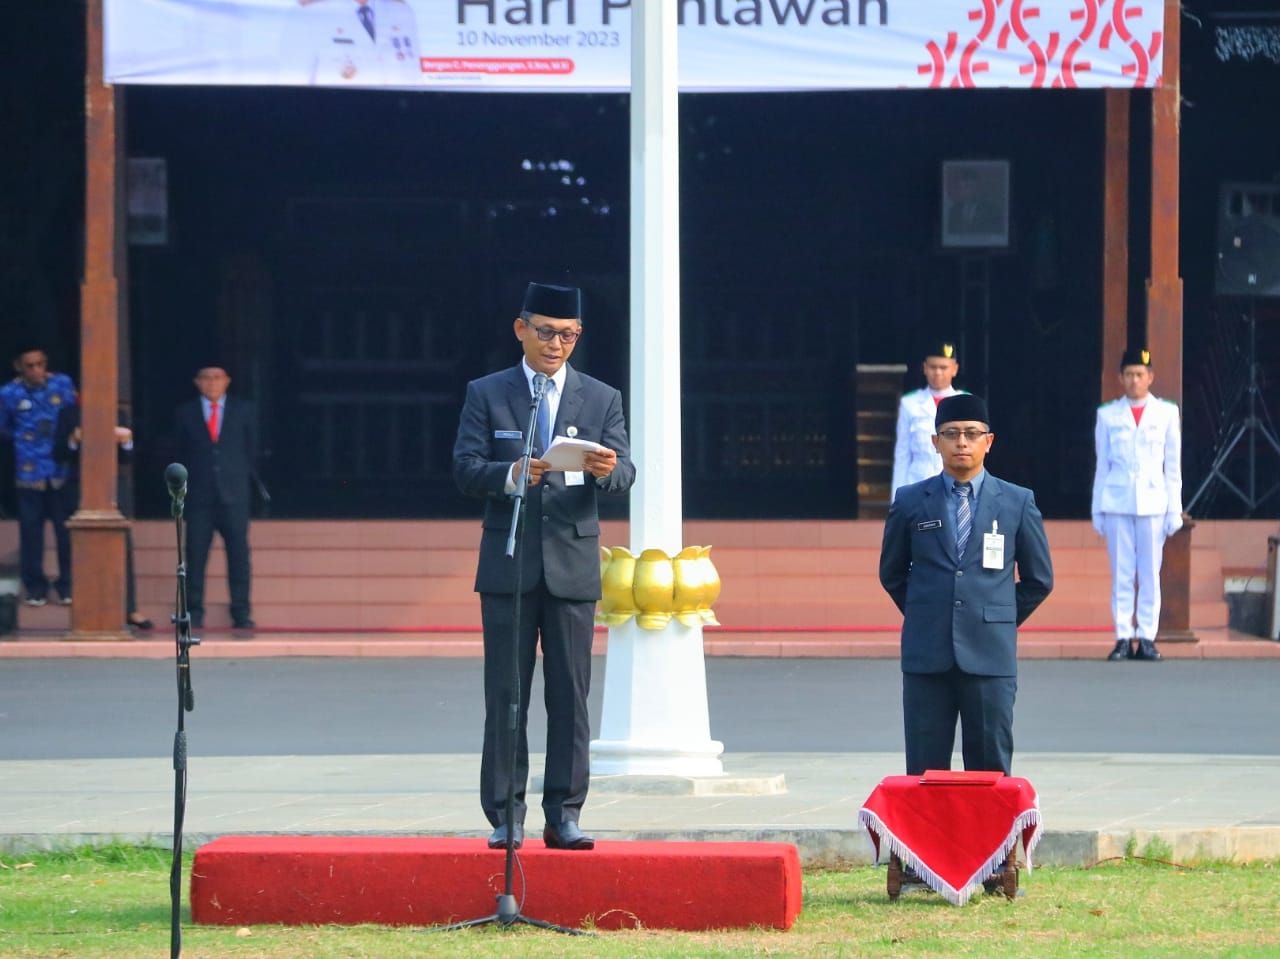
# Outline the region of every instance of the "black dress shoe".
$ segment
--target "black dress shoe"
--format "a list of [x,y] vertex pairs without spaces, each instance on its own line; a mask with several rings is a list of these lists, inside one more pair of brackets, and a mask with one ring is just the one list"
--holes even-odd
[[232,628],[238,630],[251,630],[256,628],[256,624],[252,619],[246,618],[233,620]]
[[544,827],[543,840],[548,848],[568,850],[590,850],[594,848],[595,840],[583,834],[576,822],[567,820],[555,825],[549,823]]
[[1111,652],[1107,657],[1107,661],[1113,661],[1126,660],[1134,657],[1131,651],[1131,641],[1127,639],[1121,639],[1116,642],[1115,646]]
[[136,619],[129,617],[126,621],[127,625],[138,630],[147,631],[153,629],[154,625],[150,619],[146,618]]
[[[508,839],[508,832],[506,824],[499,824],[492,833],[487,842],[489,849],[505,849]],[[513,836],[513,845],[515,849],[520,849],[524,841],[524,824],[518,824],[514,827]]]
[[1162,655],[1156,648],[1154,640],[1146,639],[1140,639],[1138,651],[1133,658],[1141,660],[1155,661],[1159,661],[1163,659]]

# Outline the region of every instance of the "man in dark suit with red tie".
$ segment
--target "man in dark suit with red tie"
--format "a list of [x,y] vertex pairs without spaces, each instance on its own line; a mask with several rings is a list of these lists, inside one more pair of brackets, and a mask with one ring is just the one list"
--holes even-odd
[[250,601],[251,578],[249,528],[252,483],[257,455],[257,432],[256,409],[251,401],[227,395],[231,379],[222,365],[201,367],[194,380],[200,396],[177,407],[175,419],[179,461],[188,469],[188,489],[185,501],[187,584],[187,603],[194,629],[204,627],[204,593],[206,565],[215,530],[222,538],[226,552],[232,626],[237,629],[254,629]]
[[[519,364],[468,383],[453,454],[453,473],[461,492],[485,499],[475,590],[480,593],[485,652],[484,675],[486,714],[481,771],[481,806],[494,830],[488,842],[491,848],[523,844],[528,757],[527,718],[532,675],[539,643],[542,647],[547,725],[546,763],[543,789],[544,843],[555,849],[590,850],[595,841],[580,830],[579,819],[589,786],[589,719],[587,711],[595,605],[601,594],[597,495],[626,493],[635,481],[620,391],[569,366],[568,359],[582,333],[581,294],[577,288],[530,283],[513,328],[524,354]],[[556,470],[540,457],[548,438],[539,439],[527,464],[522,456],[534,389],[543,387],[546,433],[596,442],[578,471]],[[529,473],[524,526],[514,560],[505,556],[515,490],[522,469]],[[514,702],[512,640],[519,643],[519,722],[513,751],[510,708]],[[514,778],[514,820],[506,822],[506,794]],[[520,567],[519,628],[515,628],[517,559]]]

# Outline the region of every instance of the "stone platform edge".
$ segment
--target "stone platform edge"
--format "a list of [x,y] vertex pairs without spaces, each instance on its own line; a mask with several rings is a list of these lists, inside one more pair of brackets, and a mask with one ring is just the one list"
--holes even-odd
[[[1045,829],[1034,858],[1034,865],[1085,869],[1105,860],[1123,858],[1132,848],[1139,857],[1148,845],[1156,845],[1174,861],[1185,865],[1201,862],[1280,862],[1280,826],[1227,826],[1123,831]],[[833,868],[873,865],[873,848],[866,831],[852,826],[834,825],[785,828],[700,827],[682,831],[592,829],[600,841],[677,842],[769,842],[795,845],[804,868]],[[83,833],[0,833],[0,855],[10,856],[120,844],[172,848],[173,833]],[[406,831],[338,831],[326,835],[444,838],[482,838],[488,832]],[[186,833],[183,838],[186,849],[194,849],[224,837],[218,833]],[[234,835],[283,835],[278,833],[247,833],[239,829]]]
[[[481,657],[483,643],[478,631],[311,632],[261,627],[250,635],[226,630],[207,630],[192,651],[192,657],[226,658],[309,657]],[[888,627],[854,632],[789,630],[762,631],[708,630],[703,634],[705,655],[770,658],[897,658],[900,649],[897,629]],[[176,655],[175,639],[164,629],[150,635],[101,641],[72,640],[57,632],[20,631],[0,638],[0,658],[164,658]],[[1280,643],[1220,627],[1195,629],[1196,642],[1161,642],[1165,659],[1233,659],[1280,658]],[[1019,633],[1019,657],[1023,659],[1104,659],[1114,644],[1107,628],[1060,630],[1030,628]],[[607,654],[608,634],[602,630],[596,633],[594,650],[597,655]]]

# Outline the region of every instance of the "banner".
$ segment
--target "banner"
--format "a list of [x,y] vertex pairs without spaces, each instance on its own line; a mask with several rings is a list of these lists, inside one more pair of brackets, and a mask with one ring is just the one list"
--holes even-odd
[[[630,0],[105,0],[105,80],[117,84],[265,85],[490,91],[590,92],[625,91],[630,87]],[[679,11],[678,65],[681,90],[714,92],[920,88],[1046,88],[1153,87],[1162,75],[1164,0],[644,0],[675,3]]]

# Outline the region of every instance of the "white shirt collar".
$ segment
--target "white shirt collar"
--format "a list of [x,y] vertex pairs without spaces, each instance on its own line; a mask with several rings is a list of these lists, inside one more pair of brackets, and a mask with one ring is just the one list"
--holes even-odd
[[[562,395],[564,391],[564,386],[567,374],[567,364],[562,364],[555,374],[548,378],[555,383],[557,395]],[[522,359],[521,366],[527,382],[529,386],[531,396],[533,392],[533,379],[535,373],[528,364],[526,359]]]

